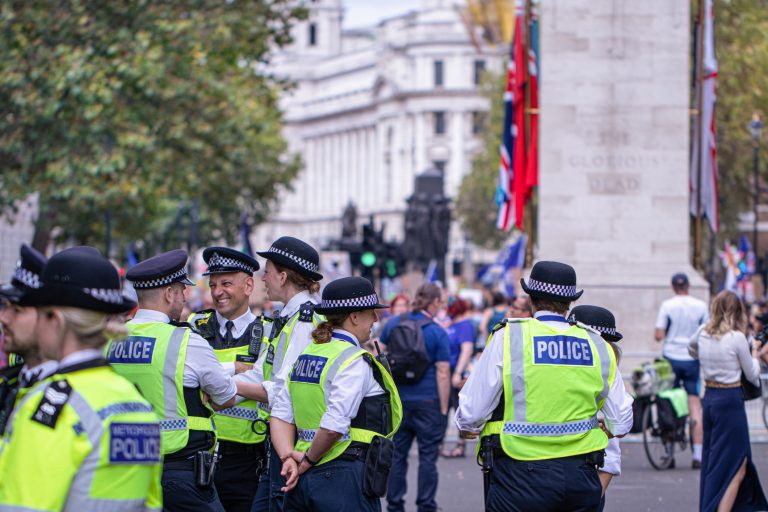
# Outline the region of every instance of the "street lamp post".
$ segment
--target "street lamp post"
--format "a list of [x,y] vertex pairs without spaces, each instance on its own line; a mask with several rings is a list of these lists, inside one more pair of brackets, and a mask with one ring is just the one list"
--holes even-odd
[[764,125],[761,119],[759,112],[755,112],[752,117],[749,127],[753,144],[753,178],[754,182],[753,195],[753,249],[755,256],[756,264],[759,257],[758,244],[758,206],[760,198],[759,169],[759,147],[761,132]]

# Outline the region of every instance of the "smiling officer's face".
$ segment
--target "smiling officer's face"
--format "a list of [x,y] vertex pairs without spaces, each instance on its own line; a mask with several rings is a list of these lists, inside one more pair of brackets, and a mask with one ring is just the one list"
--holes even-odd
[[226,318],[231,319],[236,318],[244,313],[248,306],[249,297],[253,289],[253,278],[242,272],[211,274],[209,282],[210,290],[213,301],[213,305],[217,312]]

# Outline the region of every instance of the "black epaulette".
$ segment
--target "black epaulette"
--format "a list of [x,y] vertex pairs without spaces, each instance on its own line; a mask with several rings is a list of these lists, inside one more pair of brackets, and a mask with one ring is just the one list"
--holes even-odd
[[181,327],[188,328],[193,332],[197,334],[200,334],[199,330],[193,325],[187,322],[177,321],[172,320],[168,323],[176,327]]
[[498,331],[504,328],[508,322],[510,320],[508,319],[503,319],[503,320],[495,325],[492,330],[491,335],[495,334]]
[[299,321],[304,322],[313,322],[314,310],[316,304],[310,301],[308,301],[300,306],[299,315]]
[[72,389],[66,379],[53,381],[44,391],[43,397],[33,415],[32,420],[53,429],[56,425],[58,419],[72,392]]

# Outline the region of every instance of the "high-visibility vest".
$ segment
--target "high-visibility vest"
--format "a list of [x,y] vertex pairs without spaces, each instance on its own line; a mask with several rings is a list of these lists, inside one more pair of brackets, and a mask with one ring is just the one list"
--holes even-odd
[[[282,367],[287,349],[292,339],[292,334],[295,327],[299,321],[311,321],[314,327],[316,327],[325,320],[323,316],[314,312],[315,303],[307,302],[295,313],[287,320],[285,324],[279,332],[269,336],[268,343],[266,347],[267,353],[263,363],[263,374],[265,380],[271,380],[273,372],[279,372]],[[262,404],[261,407],[269,411],[269,404]]]
[[492,343],[503,342],[503,393],[502,397],[503,417],[495,422],[496,412],[484,428],[480,436],[499,434],[504,452],[512,458],[523,460],[536,460],[558,458],[587,453],[604,449],[609,439],[598,426],[597,413],[607,397],[616,374],[615,354],[597,332],[581,325],[574,325],[563,332],[535,319],[509,319],[505,325],[503,338],[494,335]]
[[[160,418],[163,442],[163,453],[167,455],[176,453],[185,448],[190,440],[190,431],[216,432],[209,410],[203,408],[199,396],[199,390],[190,390],[186,395],[183,381],[184,365],[186,358],[190,329],[161,322],[126,323],[130,335],[124,339],[112,340],[106,348],[106,359],[118,373],[137,386],[141,393],[152,405]],[[198,415],[190,415],[188,408],[198,411]],[[188,405],[188,400],[195,402]]]
[[[263,442],[266,436],[266,422],[269,417],[268,411],[259,407],[259,401],[247,399],[232,407],[213,413],[219,439],[247,444],[253,444]],[[246,360],[253,357],[249,354],[250,326],[246,331],[241,345],[227,349],[214,349],[215,355],[221,363],[247,362],[256,362]],[[209,323],[214,313],[209,311],[192,314],[189,318],[189,323],[198,328]],[[268,336],[272,325],[270,320],[262,318],[263,332],[261,339],[261,349],[265,348],[268,341]],[[215,332],[212,336],[219,336],[221,333]],[[204,338],[209,341],[208,337],[201,332]]]
[[77,370],[55,375],[36,384],[19,402],[11,418],[0,452],[0,511],[115,511],[158,510],[162,509],[162,454],[159,421],[151,406],[129,381],[120,376],[101,359]]
[[[399,427],[402,417],[402,407],[395,384],[388,372],[379,362],[363,349],[346,341],[333,339],[327,343],[312,343],[299,357],[294,365],[287,384],[291,397],[297,434],[296,450],[306,452],[320,427],[321,420],[326,410],[326,399],[334,378],[355,360],[363,356],[370,365],[376,379],[385,391],[385,396],[364,398],[359,410],[366,408],[366,401],[384,399],[382,414],[371,414],[366,424],[359,424],[353,419],[349,431],[326,452],[317,464],[322,464],[338,457],[349,447],[351,442],[370,443],[375,436],[383,436],[391,438]],[[387,419],[383,421],[371,421],[375,417]]]

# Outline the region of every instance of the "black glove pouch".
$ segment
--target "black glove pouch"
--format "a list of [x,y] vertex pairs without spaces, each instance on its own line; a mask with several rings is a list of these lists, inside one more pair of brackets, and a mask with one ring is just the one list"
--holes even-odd
[[393,441],[384,437],[376,436],[370,443],[365,460],[363,480],[363,492],[367,497],[380,498],[386,495],[388,479],[393,460],[394,450],[394,445]]

